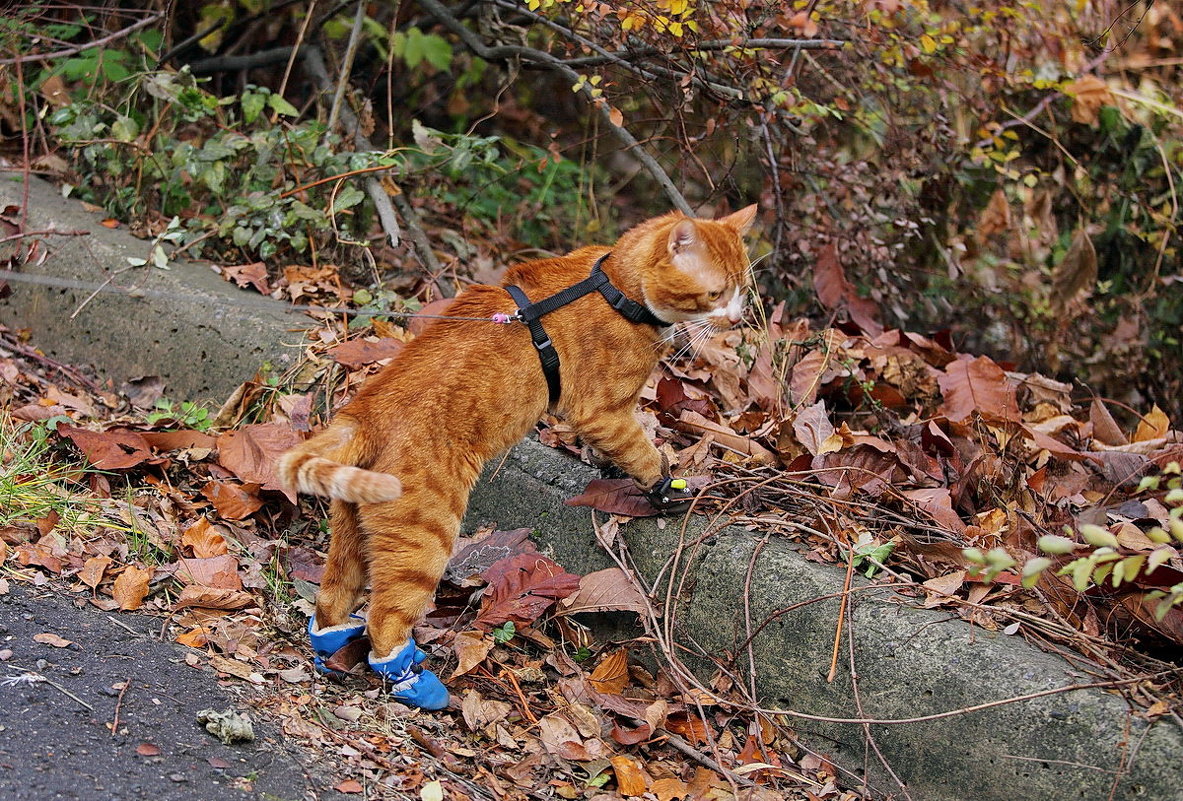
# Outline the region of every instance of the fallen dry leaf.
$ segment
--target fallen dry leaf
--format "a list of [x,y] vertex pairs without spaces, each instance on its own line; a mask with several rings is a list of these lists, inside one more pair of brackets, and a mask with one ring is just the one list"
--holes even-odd
[[140,608],[144,599],[148,593],[152,571],[133,565],[129,565],[119,574],[114,583],[112,594],[120,609],[127,611],[133,611]]
[[56,648],[64,648],[70,646],[73,642],[56,634],[47,632],[34,635],[32,639],[36,642],[43,644],[49,645]]
[[574,614],[582,612],[627,611],[645,614],[649,607],[647,600],[644,596],[629,580],[623,571],[616,566],[584,575],[580,580],[578,590],[559,603],[560,614]]

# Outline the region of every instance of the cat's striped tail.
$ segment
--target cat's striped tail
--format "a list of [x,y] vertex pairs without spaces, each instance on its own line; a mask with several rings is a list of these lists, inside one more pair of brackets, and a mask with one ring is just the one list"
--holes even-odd
[[395,500],[403,494],[402,484],[395,475],[363,469],[351,464],[351,446],[354,433],[352,425],[340,420],[305,442],[283,454],[277,465],[279,478],[285,486],[296,491],[354,503],[374,503]]

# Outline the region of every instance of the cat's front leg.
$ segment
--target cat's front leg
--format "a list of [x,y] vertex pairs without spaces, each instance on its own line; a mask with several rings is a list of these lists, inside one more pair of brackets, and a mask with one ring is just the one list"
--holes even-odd
[[586,443],[632,477],[642,489],[651,490],[663,480],[663,458],[641,426],[630,406],[626,408],[602,410],[584,420],[569,420],[573,427]]

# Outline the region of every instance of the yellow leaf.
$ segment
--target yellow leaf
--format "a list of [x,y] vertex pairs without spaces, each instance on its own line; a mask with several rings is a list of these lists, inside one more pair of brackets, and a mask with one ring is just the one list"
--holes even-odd
[[434,780],[423,785],[420,790],[420,795],[421,801],[443,801],[444,796],[442,786],[440,780]]
[[926,54],[931,54],[937,50],[937,44],[933,37],[927,34],[921,34],[919,41],[922,52]]
[[638,796],[646,792],[648,783],[639,763],[633,758],[622,755],[618,755],[610,758],[616,776],[618,793],[623,796]]
[[1141,442],[1165,437],[1170,428],[1170,422],[1168,416],[1155,404],[1152,410],[1141,419],[1133,436],[1133,442]]

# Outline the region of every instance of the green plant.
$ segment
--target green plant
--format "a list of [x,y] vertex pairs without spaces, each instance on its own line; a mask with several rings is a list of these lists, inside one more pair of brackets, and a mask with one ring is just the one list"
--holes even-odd
[[207,431],[212,425],[209,409],[199,404],[187,401],[183,401],[178,404],[166,398],[159,398],[154,405],[154,411],[148,412],[145,416],[145,421],[154,426],[162,422],[176,424],[201,431]]
[[110,505],[105,505],[86,493],[79,481],[94,470],[55,450],[50,434],[51,421],[19,425],[6,414],[0,414],[0,525],[57,518],[54,530],[65,536],[92,536],[103,531],[113,530],[127,532],[131,528]]
[[[1137,584],[1163,565],[1183,566],[1183,470],[1178,462],[1170,462],[1159,474],[1142,477],[1139,492],[1163,492],[1162,502],[1169,508],[1165,526],[1154,526],[1143,532],[1131,524],[1120,524],[1113,529],[1094,524],[1081,524],[1076,531],[1065,526],[1064,536],[1047,534],[1038,539],[1038,548],[1048,556],[1030,558],[1022,568],[1022,585],[1029,588],[1035,585],[1044,572],[1054,565],[1054,557],[1075,556],[1058,568],[1057,574],[1071,577],[1075,589],[1080,592],[1106,585],[1114,589]],[[986,554],[973,547],[962,552],[973,567],[970,575],[976,580],[991,581],[1001,572],[1015,566],[1017,561],[1002,548],[994,548]],[[1160,622],[1173,607],[1183,605],[1183,581],[1165,589],[1155,588],[1147,590],[1147,599],[1157,602],[1154,615]]]
[[509,642],[516,634],[516,628],[513,621],[507,621],[500,626],[493,628],[491,632],[494,640],[499,644],[504,644]]

